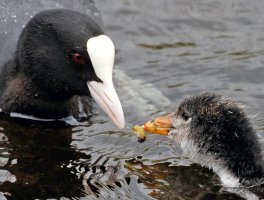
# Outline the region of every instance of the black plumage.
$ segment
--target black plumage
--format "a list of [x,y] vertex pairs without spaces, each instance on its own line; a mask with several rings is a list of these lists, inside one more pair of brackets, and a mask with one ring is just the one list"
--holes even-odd
[[[86,84],[87,81],[101,81],[96,75],[87,51],[86,43],[89,38],[103,34],[101,27],[89,16],[73,11],[62,9],[56,9],[43,11],[33,17],[24,28],[18,40],[16,51],[13,58],[6,63],[2,68],[0,76],[0,108],[6,113],[15,112],[31,115],[41,118],[60,118],[78,113],[78,104],[76,94],[83,102],[87,102],[90,96],[90,93]],[[82,62],[76,62],[73,57],[75,55],[81,55]],[[86,109],[88,113],[90,103],[85,103]]]
[[[229,98],[223,98],[222,96],[211,93],[203,93],[203,94],[185,99],[179,106],[175,113],[171,115],[171,123],[172,129],[169,133],[169,135],[180,143],[188,141],[189,145],[180,145],[184,148],[190,148],[186,151],[197,155],[190,155],[203,165],[208,166],[218,172],[224,169],[233,176],[238,179],[242,186],[248,187],[251,191],[255,192],[263,198],[264,196],[264,169],[263,156],[261,153],[261,148],[255,131],[249,119],[246,115],[242,105]],[[221,164],[220,168],[215,166]],[[193,151],[189,149],[193,147]],[[206,157],[210,157],[210,159],[206,159]],[[215,164],[210,162],[217,162]]]

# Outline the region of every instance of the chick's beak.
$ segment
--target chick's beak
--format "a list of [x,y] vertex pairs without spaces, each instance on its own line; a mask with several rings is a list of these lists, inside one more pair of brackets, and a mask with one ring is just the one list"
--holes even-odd
[[147,122],[143,125],[145,131],[150,133],[162,135],[168,135],[169,131],[170,131],[171,123],[171,119],[170,115],[172,114],[167,114],[169,115],[159,117]]

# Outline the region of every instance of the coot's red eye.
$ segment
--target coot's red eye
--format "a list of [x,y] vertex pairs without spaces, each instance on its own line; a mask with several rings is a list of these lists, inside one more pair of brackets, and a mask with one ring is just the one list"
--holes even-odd
[[79,64],[84,64],[85,62],[84,58],[78,53],[73,53],[73,57],[72,55],[74,61]]

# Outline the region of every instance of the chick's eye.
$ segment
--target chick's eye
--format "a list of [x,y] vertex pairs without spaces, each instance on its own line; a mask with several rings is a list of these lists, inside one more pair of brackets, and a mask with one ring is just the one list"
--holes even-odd
[[184,111],[182,114],[182,118],[186,121],[191,117],[186,113]]
[[85,62],[84,58],[78,53],[73,53],[72,57],[74,61],[75,62],[79,64],[84,64]]

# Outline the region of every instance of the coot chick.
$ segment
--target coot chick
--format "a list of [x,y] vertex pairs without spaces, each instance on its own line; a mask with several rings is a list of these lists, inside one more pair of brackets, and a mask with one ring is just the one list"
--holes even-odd
[[8,113],[20,113],[44,119],[50,118],[57,119],[66,117],[70,115],[76,116],[80,112],[89,113],[90,107],[90,101],[89,97],[93,97],[118,127],[124,127],[124,117],[122,108],[112,82],[112,72],[114,63],[115,49],[111,39],[105,35],[101,27],[89,16],[74,11],[63,9],[54,9],[40,12],[31,19],[25,27],[20,35],[14,57],[1,67],[0,82],[0,107],[3,112]]
[[168,135],[176,141],[181,147],[186,155],[196,162],[208,167],[218,174],[224,185],[236,187],[242,185],[264,197],[264,169],[263,158],[256,133],[253,129],[251,124],[244,111],[242,105],[229,98],[223,98],[222,96],[210,93],[203,93],[203,94],[185,99],[179,106],[175,113],[160,117],[148,122],[144,126],[146,131],[159,134]]

